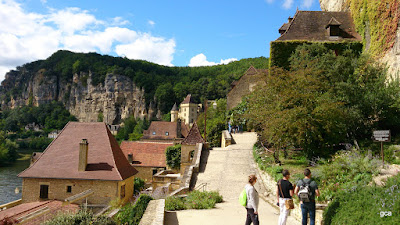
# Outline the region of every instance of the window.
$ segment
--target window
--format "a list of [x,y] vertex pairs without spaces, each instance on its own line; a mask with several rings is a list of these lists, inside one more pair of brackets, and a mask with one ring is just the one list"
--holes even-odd
[[157,168],[153,168],[152,172],[154,176],[158,171]]
[[156,135],[156,132],[154,131],[151,133],[154,135]]
[[165,132],[165,135],[168,136],[169,136],[169,132]]
[[121,185],[120,196],[122,198],[126,197],[125,196],[125,184],[123,185]]
[[68,193],[72,193],[72,186],[71,185],[67,185],[67,189],[66,192]]
[[194,108],[192,108],[192,112],[194,112]]
[[48,193],[49,185],[40,185],[40,198],[43,199],[48,199]]

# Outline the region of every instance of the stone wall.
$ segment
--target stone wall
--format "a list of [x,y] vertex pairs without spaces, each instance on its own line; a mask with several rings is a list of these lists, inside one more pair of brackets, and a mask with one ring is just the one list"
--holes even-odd
[[[88,180],[53,179],[37,178],[23,178],[22,201],[24,203],[42,200],[39,198],[40,192],[40,185],[43,184],[49,185],[48,195],[48,199],[53,199],[63,201],[67,198],[80,193],[89,189],[95,192],[87,198],[89,204],[95,204],[106,205],[112,200],[120,196],[121,185],[125,184],[125,200],[133,196],[133,176],[123,181],[110,181]],[[72,186],[72,192],[67,194],[67,187],[68,185]],[[75,203],[81,203],[86,202],[84,198]]]
[[324,11],[348,11],[349,9],[347,5],[346,4],[346,0],[319,0],[321,8]]
[[140,221],[139,225],[162,225],[164,224],[165,210],[165,199],[159,199],[157,200],[151,200],[148,205],[144,214],[141,220]]

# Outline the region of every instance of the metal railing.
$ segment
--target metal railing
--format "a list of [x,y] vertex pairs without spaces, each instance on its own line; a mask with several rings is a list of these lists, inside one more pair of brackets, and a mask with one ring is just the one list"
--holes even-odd
[[195,190],[200,190],[201,188],[203,192],[206,190],[207,186],[208,183],[202,183],[196,187]]

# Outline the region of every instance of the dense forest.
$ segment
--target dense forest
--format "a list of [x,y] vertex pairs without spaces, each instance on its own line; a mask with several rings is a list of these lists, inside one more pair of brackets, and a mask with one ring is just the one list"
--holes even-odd
[[[163,66],[140,60],[131,60],[127,58],[115,57],[93,53],[76,53],[68,51],[60,50],[45,60],[41,60],[26,64],[7,74],[9,78],[2,82],[0,89],[2,101],[8,102],[12,96],[15,100],[21,93],[22,88],[17,83],[13,83],[13,77],[19,76],[23,76],[22,82],[28,82],[39,71],[44,71],[45,76],[52,76],[56,75],[58,80],[64,83],[71,83],[75,73],[81,74],[82,73],[92,73],[92,85],[97,85],[103,83],[107,74],[112,73],[127,76],[139,87],[144,88],[146,103],[148,104],[152,101],[157,104],[159,108],[163,113],[167,113],[175,102],[180,102],[187,94],[191,93],[194,100],[201,103],[204,99],[214,99],[225,98],[232,82],[240,78],[247,69],[252,65],[257,68],[268,68],[268,59],[263,57],[244,59],[224,65],[196,67],[171,67]],[[85,84],[88,78],[84,76],[80,79],[86,79],[81,82]]]

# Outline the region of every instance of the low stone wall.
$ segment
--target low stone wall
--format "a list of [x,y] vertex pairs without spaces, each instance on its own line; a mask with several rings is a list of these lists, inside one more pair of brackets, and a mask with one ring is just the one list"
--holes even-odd
[[13,207],[17,205],[22,204],[22,199],[20,199],[4,204],[0,205],[0,211]]
[[222,130],[221,146],[221,148],[224,148],[232,144],[232,137],[230,133],[226,130],[224,130],[223,132]]
[[160,199],[156,200],[151,200],[148,205],[144,214],[139,224],[140,225],[163,225],[164,223],[165,209],[165,199]]
[[[277,183],[269,174],[264,171],[260,170],[257,165],[257,169],[260,175],[262,183],[267,190],[267,193],[264,193],[264,197],[266,201],[276,208],[278,208],[276,205],[277,200],[276,193]],[[295,208],[291,211],[289,215],[293,217],[300,222],[301,222],[302,218],[301,208],[299,203],[295,204]],[[316,219],[315,224],[323,224],[323,205],[317,203],[316,208],[317,206],[316,215]]]

